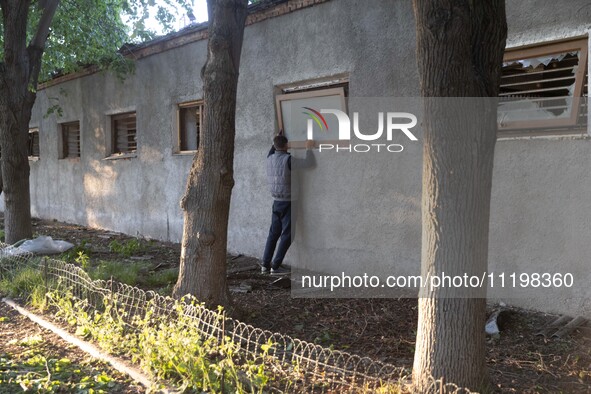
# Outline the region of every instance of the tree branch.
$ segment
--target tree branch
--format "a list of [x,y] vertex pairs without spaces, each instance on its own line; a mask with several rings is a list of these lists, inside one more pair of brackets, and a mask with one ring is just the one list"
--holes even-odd
[[50,27],[58,5],[60,0],[43,0],[39,2],[39,5],[42,10],[42,15],[38,25],[37,30],[35,35],[31,41],[29,47],[32,48],[44,48],[49,32]]
[[42,15],[38,25],[37,30],[27,49],[29,60],[29,75],[28,80],[29,86],[33,89],[28,91],[28,100],[31,100],[31,106],[35,99],[35,94],[41,69],[42,60],[45,44],[49,35],[49,30],[58,5],[60,0],[41,0],[38,5],[42,10]]

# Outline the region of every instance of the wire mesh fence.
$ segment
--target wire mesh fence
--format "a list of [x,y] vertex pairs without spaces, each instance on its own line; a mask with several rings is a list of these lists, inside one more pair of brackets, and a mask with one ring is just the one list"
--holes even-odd
[[[230,340],[242,356],[254,360],[263,360],[270,356],[274,361],[273,374],[279,377],[268,391],[280,393],[371,393],[412,392],[406,369],[368,358],[331,349],[282,334],[260,329],[226,316],[222,313],[208,309],[189,297],[181,301],[183,315],[190,319],[192,326],[205,338],[214,338],[219,342]],[[41,274],[47,289],[67,292],[77,299],[85,300],[88,306],[96,310],[103,310],[106,302],[112,303],[113,310],[124,312],[118,315],[133,330],[134,322],[145,317],[149,313],[156,316],[173,318],[178,311],[176,301],[170,297],[111,280],[93,280],[82,268],[66,262],[46,257],[41,258],[0,243],[0,275],[26,267],[37,269]],[[422,391],[442,393],[470,393],[470,391],[439,380],[433,380],[431,387]]]

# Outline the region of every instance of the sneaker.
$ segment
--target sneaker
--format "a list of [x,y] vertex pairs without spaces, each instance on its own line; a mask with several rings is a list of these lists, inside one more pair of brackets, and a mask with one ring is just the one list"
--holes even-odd
[[261,273],[264,274],[268,274],[270,272],[270,268],[265,266],[262,262],[259,262],[260,267],[261,269]]
[[280,266],[281,267],[275,268],[271,268],[270,273],[271,275],[275,276],[286,275],[290,274],[290,270],[287,269]]

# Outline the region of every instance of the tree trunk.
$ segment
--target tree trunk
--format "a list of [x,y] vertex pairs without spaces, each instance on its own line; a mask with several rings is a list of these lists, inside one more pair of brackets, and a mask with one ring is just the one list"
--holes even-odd
[[22,239],[32,237],[30,207],[28,146],[28,130],[33,102],[29,85],[29,59],[26,47],[26,28],[30,1],[2,1],[3,22],[4,30],[4,61],[0,69],[0,141],[2,168],[2,176],[4,183],[5,216],[4,218],[6,242],[11,244]]
[[208,0],[209,25],[208,58],[203,70],[204,90],[204,126],[201,132],[199,149],[194,159],[188,180],[186,192],[181,202],[181,206],[184,212],[184,225],[179,278],[174,290],[174,296],[179,297],[189,293],[208,305],[214,307],[218,305],[229,306],[230,301],[226,281],[227,232],[231,194],[234,183],[233,174],[236,98],[237,83],[244,28],[247,12],[247,0]]
[[[421,269],[423,278],[446,275],[474,275],[480,278],[487,270],[489,218],[494,149],[497,129],[496,106],[506,34],[506,25],[504,0],[475,1],[465,0],[413,0],[417,31],[417,53],[422,95],[425,99],[425,108],[423,154],[422,233],[422,258]],[[425,288],[419,299],[419,317],[413,374],[413,382],[418,392],[437,392],[441,386],[432,384],[436,378],[474,390],[482,390],[488,382],[485,360],[485,325],[486,286],[473,291],[439,288]],[[452,99],[448,97],[462,97],[465,99]],[[491,97],[478,100],[474,97]]]
[[[1,166],[5,207],[4,217],[5,243],[12,244],[22,239],[32,237],[29,182],[28,141],[28,129],[32,105],[24,105],[21,111],[11,108],[0,103],[0,128]],[[5,94],[0,88],[0,96]]]
[[50,25],[60,0],[47,0],[37,3],[41,14],[35,34],[31,40],[30,45],[26,47],[28,16],[31,0],[0,0],[4,38],[4,56],[0,65],[0,133],[1,167],[5,207],[5,235],[7,243],[14,243],[22,239],[32,237],[30,203],[28,148],[28,134],[31,111],[36,98],[36,91],[44,46],[48,36]]

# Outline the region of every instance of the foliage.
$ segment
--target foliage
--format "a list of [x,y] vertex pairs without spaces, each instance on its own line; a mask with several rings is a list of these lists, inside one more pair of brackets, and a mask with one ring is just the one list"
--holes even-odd
[[37,288],[44,288],[45,284],[42,275],[40,271],[36,269],[27,267],[4,276],[0,280],[0,292],[14,298],[20,297],[27,298],[27,301],[31,299],[32,295],[38,292]]
[[120,384],[105,372],[103,363],[96,361],[88,360],[81,363],[76,363],[66,357],[60,358],[46,349],[47,342],[40,335],[11,340],[7,345],[11,345],[11,349],[17,349],[0,354],[0,392],[16,392],[27,391],[47,393],[63,392],[88,393],[106,393],[120,391]]
[[69,263],[77,262],[80,263],[79,258],[80,260],[81,253],[89,258],[91,254],[91,250],[88,244],[88,240],[83,240],[77,245],[65,252],[60,255],[60,259],[61,259]]
[[[261,357],[256,360],[245,359],[238,354],[238,346],[227,337],[219,344],[214,337],[206,338],[201,335],[193,319],[185,313],[183,301],[175,303],[173,316],[157,316],[152,307],[144,318],[136,317],[130,319],[124,310],[116,308],[117,300],[105,298],[103,312],[89,308],[87,300],[74,300],[70,294],[55,291],[48,294],[52,304],[58,311],[56,316],[62,318],[76,328],[76,334],[96,341],[100,347],[112,353],[125,354],[141,365],[143,369],[157,379],[171,381],[181,386],[181,390],[218,393],[223,392],[250,393],[262,393],[269,381],[265,367],[271,361],[267,354],[273,343],[266,344]],[[225,315],[220,311],[219,318],[223,319]],[[133,320],[130,326],[126,320]]]
[[167,286],[171,286],[177,281],[179,273],[179,268],[171,268],[152,273],[144,278],[143,278],[142,282],[146,285],[151,288]]
[[79,263],[82,268],[86,270],[89,268],[89,258],[88,254],[85,253],[79,250],[78,255],[75,259],[76,262]]
[[132,286],[137,284],[140,270],[142,266],[141,263],[135,262],[105,261],[100,261],[97,266],[88,269],[88,273],[91,278],[97,280],[97,279],[104,280],[114,279],[121,282]]
[[144,250],[144,247],[139,239],[136,238],[127,240],[122,243],[116,240],[110,242],[109,247],[111,251],[119,254],[125,257],[130,257]]
[[[187,0],[161,0],[157,2],[149,0],[61,0],[51,25],[51,31],[45,46],[40,81],[45,81],[57,75],[73,72],[92,64],[112,71],[119,75],[125,75],[133,70],[132,63],[118,51],[127,42],[141,42],[154,38],[156,33],[145,24],[147,17],[154,16],[165,33],[172,31],[178,15],[188,11],[191,2]],[[27,28],[29,41],[33,36],[41,16],[38,8],[38,2],[32,0]],[[0,19],[0,59],[4,59],[3,48],[4,37],[2,23]]]

